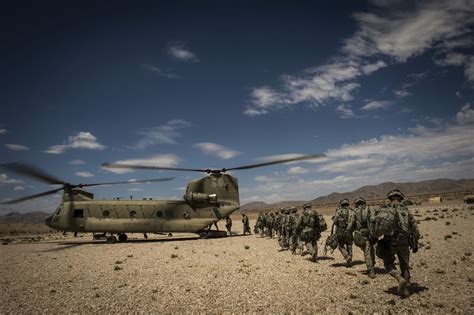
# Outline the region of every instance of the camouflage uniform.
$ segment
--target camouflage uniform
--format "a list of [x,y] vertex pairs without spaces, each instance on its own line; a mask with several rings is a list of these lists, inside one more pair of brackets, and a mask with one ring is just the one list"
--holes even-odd
[[243,231],[243,235],[247,234],[245,233],[251,234],[251,232],[249,223],[249,219],[247,215],[243,213],[242,215]]
[[336,228],[336,235],[339,243],[338,247],[342,255],[346,261],[346,266],[350,267],[352,263],[352,247],[353,239],[352,230],[354,226],[355,222],[354,214],[353,210],[349,206],[349,202],[346,198],[340,201],[340,207],[336,210],[336,214],[333,218]]
[[363,250],[366,266],[369,273],[369,278],[375,278],[374,266],[375,262],[375,252],[374,243],[369,234],[369,225],[371,213],[371,210],[369,206],[367,206],[366,201],[362,198],[357,198],[354,202],[356,206],[354,210],[356,231],[354,234],[354,238],[356,241],[356,232],[360,237],[360,244],[355,243]]
[[[377,255],[383,260],[385,267],[391,276],[395,278],[398,282],[398,291],[403,297],[407,297],[409,293],[407,286],[410,282],[409,262],[410,256],[410,247],[415,254],[418,250],[418,241],[420,236],[416,221],[409,209],[401,202],[404,198],[403,192],[397,190],[393,190],[386,196],[390,199],[391,203],[382,207],[395,210],[397,214],[398,222],[398,229],[391,235],[384,235],[383,239],[378,242],[376,251]],[[400,272],[395,268],[395,254],[398,258],[400,267]]]
[[267,235],[268,231],[267,223],[269,215],[266,211],[262,216],[262,227],[261,236],[263,237]]
[[274,212],[271,212],[267,219],[267,237],[272,238],[273,238],[273,229],[274,225],[275,217],[273,213]]
[[299,216],[296,208],[292,208],[290,211],[288,226],[287,228],[288,232],[288,243],[291,249],[292,254],[296,254],[296,249],[299,247],[301,251],[303,253],[302,246],[299,241],[299,235],[296,231],[296,227],[299,220]]
[[318,213],[311,209],[311,204],[307,203],[303,206],[304,209],[303,213],[300,217],[296,226],[296,231],[306,246],[311,256],[311,261],[315,262],[317,259],[318,250],[317,246],[317,242],[321,236],[319,228],[319,220]]
[[278,243],[282,249],[286,249],[287,249],[287,245],[285,248],[285,244],[284,240],[285,238],[285,234],[286,214],[286,210],[285,209],[281,209],[279,215],[279,230],[277,231],[278,237]]
[[273,229],[274,229],[275,234],[278,240],[280,239],[281,220],[282,216],[282,209],[280,209],[280,211],[275,214],[274,225]]

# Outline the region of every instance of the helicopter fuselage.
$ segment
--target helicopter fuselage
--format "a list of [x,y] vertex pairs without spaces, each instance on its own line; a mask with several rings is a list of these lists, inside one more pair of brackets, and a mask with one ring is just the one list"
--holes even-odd
[[217,205],[208,207],[196,208],[191,207],[185,200],[126,200],[122,201],[114,200],[99,200],[95,201],[85,201],[63,202],[54,213],[46,219],[46,224],[53,229],[64,231],[81,232],[136,233],[181,232],[197,233],[220,219],[224,218],[239,208],[239,204]]

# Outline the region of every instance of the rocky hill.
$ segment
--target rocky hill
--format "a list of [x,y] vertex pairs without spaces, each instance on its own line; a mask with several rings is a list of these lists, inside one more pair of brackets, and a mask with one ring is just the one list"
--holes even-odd
[[24,214],[16,212],[12,212],[0,217],[0,223],[7,224],[15,224],[19,223],[24,224],[37,224],[44,223],[45,219],[49,214],[44,212],[38,211],[36,212],[24,213]]

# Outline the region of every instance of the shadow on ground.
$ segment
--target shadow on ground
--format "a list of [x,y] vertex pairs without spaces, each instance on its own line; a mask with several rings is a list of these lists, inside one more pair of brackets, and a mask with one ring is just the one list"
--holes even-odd
[[[429,288],[421,285],[417,283],[412,283],[412,284],[408,286],[408,290],[410,294],[410,295],[417,294],[418,294],[424,291],[429,290]],[[394,295],[399,296],[398,291],[398,287],[396,286],[394,287],[392,287],[384,291],[385,293]]]

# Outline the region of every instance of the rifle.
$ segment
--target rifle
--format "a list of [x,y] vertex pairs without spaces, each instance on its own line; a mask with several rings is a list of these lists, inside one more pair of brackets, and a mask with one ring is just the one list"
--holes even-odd
[[328,256],[327,255],[327,253],[328,247],[329,247],[333,248],[330,245],[330,240],[332,237],[334,233],[334,229],[335,223],[334,221],[331,228],[331,233],[326,240],[324,248],[324,257]]

